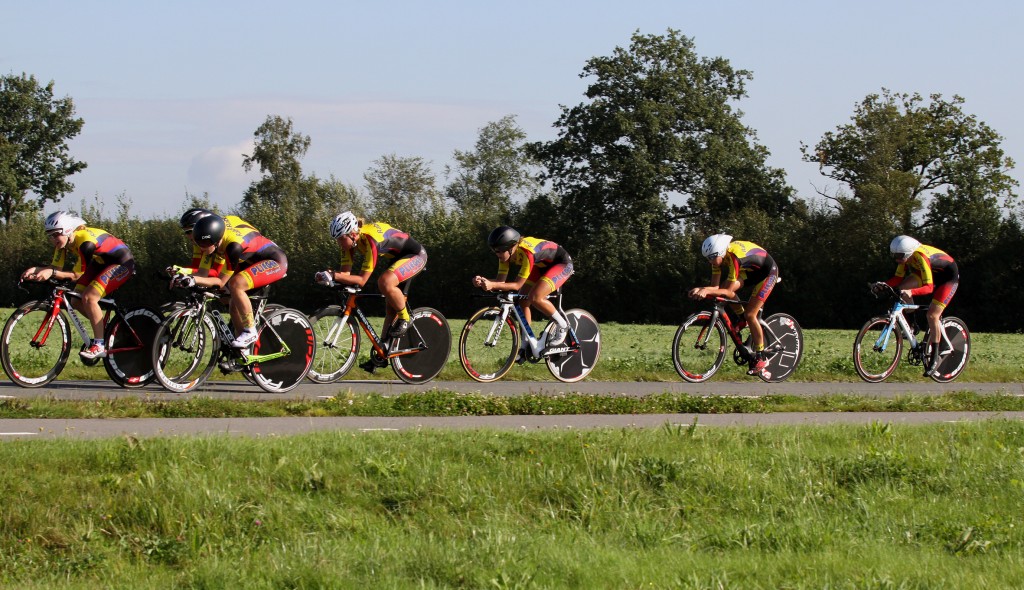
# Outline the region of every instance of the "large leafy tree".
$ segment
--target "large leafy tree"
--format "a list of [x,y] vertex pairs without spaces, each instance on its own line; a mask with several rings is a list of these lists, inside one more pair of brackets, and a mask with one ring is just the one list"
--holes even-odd
[[446,167],[446,173],[449,183],[445,188],[445,196],[454,203],[462,215],[485,226],[492,225],[508,219],[515,203],[524,201],[535,194],[538,187],[534,168],[536,164],[525,149],[526,133],[517,125],[515,115],[508,115],[498,121],[489,123],[480,130],[473,151],[456,150],[453,155],[456,165]]
[[427,161],[420,157],[400,157],[394,154],[387,154],[374,161],[372,167],[363,174],[369,199],[372,204],[370,212],[375,221],[381,221],[413,233],[433,214],[443,212],[441,195],[436,186],[436,179]]
[[945,101],[940,94],[932,94],[927,102],[920,94],[895,93],[883,88],[882,93],[868,95],[855,109],[851,122],[825,134],[813,148],[802,145],[803,160],[818,164],[822,174],[845,185],[846,189],[831,194],[819,190],[851,224],[886,240],[893,234],[941,231],[957,226],[975,239],[996,233],[1002,209],[1013,205],[1017,183],[1008,173],[1014,163],[1001,149],[1002,137],[988,125],[963,111],[964,98],[957,96]]
[[741,122],[742,113],[733,107],[745,95],[745,83],[752,77],[748,71],[734,69],[726,59],[700,57],[692,39],[670,29],[665,36],[634,34],[629,48],[616,48],[611,56],[590,58],[580,77],[594,79],[586,92],[587,102],[564,108],[555,126],[559,131],[558,138],[551,142],[530,144],[534,155],[548,168],[545,178],[551,182],[574,225],[590,233],[603,233],[614,227],[619,239],[640,240],[639,250],[646,250],[644,243],[668,233],[673,223],[684,220],[701,230],[717,229],[734,211],[753,206],[774,217],[788,209],[792,190],[785,185],[782,172],[765,166],[768,150],[756,143],[755,133]]
[[[57,201],[74,188],[67,177],[86,168],[86,163],[77,161],[70,156],[67,142],[80,133],[84,122],[81,118],[76,118],[74,105],[71,97],[55,98],[53,81],[41,86],[35,77],[23,74],[0,77],[0,214],[7,224],[20,212],[41,208],[47,200]],[[35,199],[29,199],[29,193],[35,194]]]
[[243,167],[247,172],[257,167],[263,176],[251,185],[242,199],[246,206],[261,204],[275,207],[284,205],[295,192],[304,190],[300,187],[304,180],[300,161],[305,155],[311,143],[310,137],[294,130],[292,119],[274,115],[269,115],[254,133],[254,146],[253,153],[244,156]]

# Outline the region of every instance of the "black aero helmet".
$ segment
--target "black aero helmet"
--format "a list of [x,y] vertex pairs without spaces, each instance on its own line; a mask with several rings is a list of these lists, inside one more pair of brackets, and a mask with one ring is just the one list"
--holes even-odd
[[500,226],[491,231],[488,237],[488,245],[493,251],[502,252],[509,250],[519,242],[521,238],[520,232],[509,226]]
[[223,218],[215,214],[211,214],[199,219],[195,224],[193,228],[193,239],[198,246],[206,247],[218,244],[223,236],[225,231],[225,222]]
[[180,220],[180,225],[183,231],[191,231],[198,220],[204,217],[214,214],[211,210],[203,208],[193,208],[186,211],[182,216]]

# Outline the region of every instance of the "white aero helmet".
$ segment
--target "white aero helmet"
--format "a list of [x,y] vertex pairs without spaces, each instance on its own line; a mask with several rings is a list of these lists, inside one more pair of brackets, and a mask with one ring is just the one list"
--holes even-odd
[[900,255],[901,259],[907,259],[921,246],[920,242],[912,237],[905,235],[899,235],[892,240],[889,247],[891,255]]
[[352,233],[358,229],[358,221],[355,215],[348,210],[335,216],[331,222],[330,227],[330,233],[332,238],[336,239],[343,235]]
[[69,235],[78,227],[85,224],[85,220],[65,211],[58,211],[49,215],[45,220],[45,231],[49,233],[59,229],[64,237]]
[[710,236],[703,242],[701,250],[703,256],[708,259],[716,257],[725,256],[728,247],[732,240],[732,236],[727,234],[715,234]]

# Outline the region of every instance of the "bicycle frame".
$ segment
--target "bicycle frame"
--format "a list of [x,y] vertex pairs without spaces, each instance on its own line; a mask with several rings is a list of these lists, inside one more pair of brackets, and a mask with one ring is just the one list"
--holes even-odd
[[206,316],[211,317],[221,338],[221,350],[229,349],[233,351],[238,351],[237,357],[241,365],[246,366],[287,356],[291,351],[287,344],[265,319],[262,314],[265,299],[261,299],[255,310],[256,317],[260,319],[266,329],[270,330],[275,336],[281,345],[281,350],[267,354],[243,354],[240,349],[234,349],[229,346],[234,337],[230,324],[219,310],[212,308],[211,303],[219,298],[219,294],[211,291],[200,291],[202,300],[195,300],[193,304],[196,310],[195,317],[199,318]]
[[[743,303],[737,299],[728,299],[720,297],[713,297],[714,304],[711,314],[711,319],[698,335],[696,347],[705,348],[711,335],[711,330],[717,321],[721,320],[736,348],[744,358],[749,361],[753,359],[752,353],[741,339],[739,331],[724,307],[726,303]],[[768,329],[759,310],[758,321],[764,333],[768,334]]]
[[[409,329],[415,331],[417,338],[408,340],[411,342],[415,340],[421,343],[416,346],[404,349],[390,350],[378,335],[359,305],[358,300],[365,297],[384,298],[384,294],[376,293],[361,293],[359,288],[353,287],[345,287],[341,289],[348,295],[345,301],[343,313],[337,322],[332,326],[324,340],[325,343],[336,344],[336,340],[353,317],[357,323],[370,340],[374,352],[382,359],[386,359],[418,353],[428,348],[414,323],[410,323]],[[405,290],[407,296],[408,283]]]
[[[45,345],[57,315],[63,311],[84,343],[89,343],[91,336],[69,299],[76,299],[81,300],[81,294],[64,285],[56,284],[50,298],[52,305],[48,319],[42,324],[30,343],[32,347],[39,348]],[[103,326],[108,325],[112,312],[123,318],[123,311],[113,299],[107,298],[100,298],[99,303],[101,308],[104,312]],[[124,322],[135,341],[133,346],[125,346],[107,349],[106,354],[139,349],[143,344],[138,335],[128,322]]]
[[[528,296],[517,292],[501,292],[497,296],[501,309],[501,315],[493,324],[485,340],[489,345],[496,345],[502,328],[506,323],[507,318],[515,311],[514,318],[514,324],[520,333],[521,340],[525,340],[528,345],[528,352],[530,357],[537,359],[552,355],[575,351],[579,348],[579,341],[570,324],[565,344],[555,348],[545,350],[540,338],[535,335],[526,320],[522,306],[516,303],[516,299],[523,299]],[[565,317],[564,311],[562,307],[562,294],[560,289],[547,297],[556,301],[555,307],[560,314]]]
[[[888,346],[894,330],[898,329],[900,334],[908,340],[912,350],[917,350],[919,345],[927,345],[928,341],[918,342],[903,312],[904,310],[915,311],[926,307],[926,305],[905,303],[897,297],[889,313],[889,322],[877,339],[873,346],[874,350],[880,352],[885,351]],[[944,349],[946,354],[953,350],[953,346],[944,330],[940,330],[941,340],[945,345]],[[924,331],[926,336],[930,334],[930,327]]]

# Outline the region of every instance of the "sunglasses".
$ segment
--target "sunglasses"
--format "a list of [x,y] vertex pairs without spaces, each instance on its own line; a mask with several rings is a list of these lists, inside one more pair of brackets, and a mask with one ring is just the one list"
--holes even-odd
[[54,238],[63,235],[63,232],[60,230],[52,230],[54,231],[46,232],[46,234],[48,238]]

